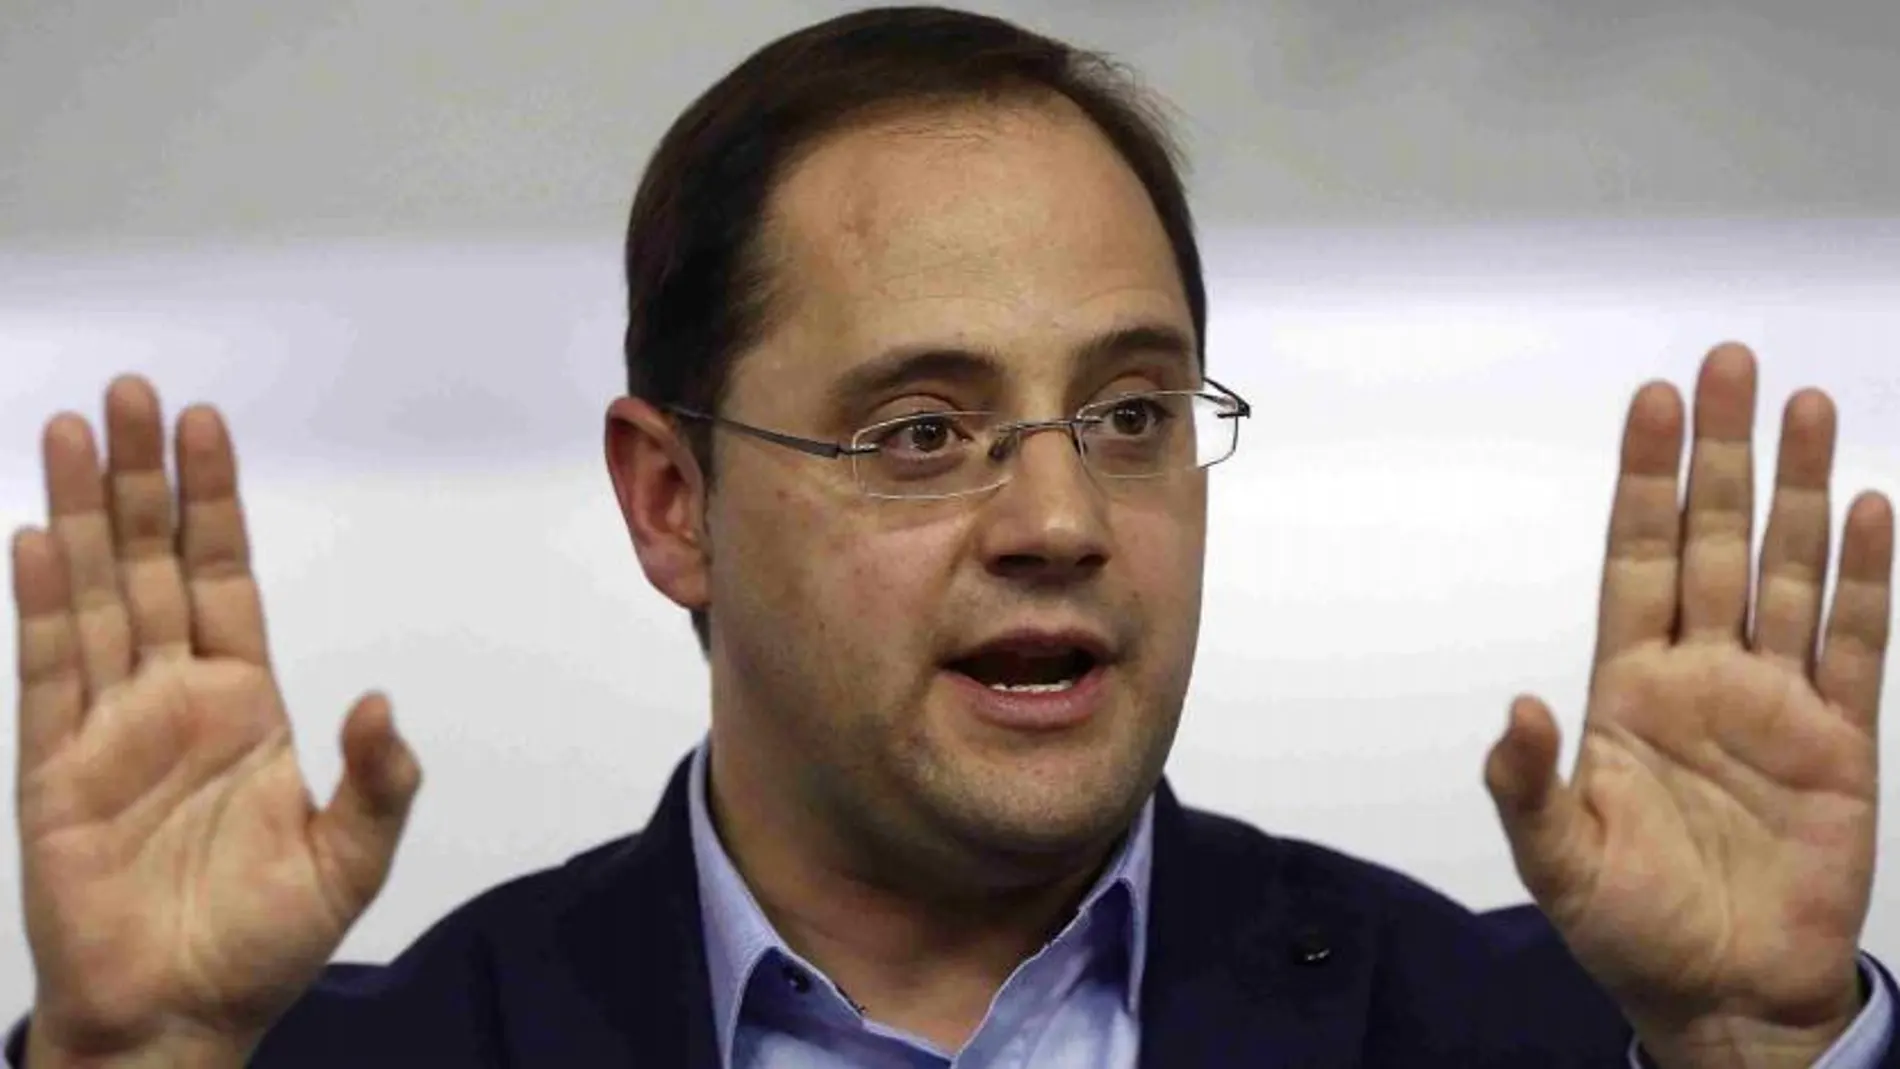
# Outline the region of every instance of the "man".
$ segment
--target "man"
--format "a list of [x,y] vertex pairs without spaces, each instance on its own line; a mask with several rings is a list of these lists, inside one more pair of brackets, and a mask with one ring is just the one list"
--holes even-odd
[[1187,209],[1166,145],[1131,91],[1092,59],[991,18],[902,8],[835,19],[768,46],[694,104],[662,142],[636,198],[628,241],[630,394],[609,408],[605,455],[638,559],[658,590],[692,612],[712,667],[711,728],[643,832],[475,898],[386,968],[324,964],[385,879],[420,772],[379,696],[362,699],[343,728],[346,775],[325,808],[310,802],[289,744],[240,516],[231,446],[215,413],[193,408],[179,419],[175,525],[156,395],[135,378],[109,390],[105,477],[84,420],[57,417],[45,433],[51,530],[22,532],[13,547],[22,679],[20,809],[26,918],[38,979],[37,1006],[9,1056],[38,1069],[66,1066],[933,1066],[983,1067],[1439,1066],[1896,1066],[1893,981],[1857,951],[1874,866],[1876,716],[1890,602],[1892,507],[1870,494],[1848,509],[1834,607],[1823,623],[1834,410],[1812,391],[1789,402],[1758,585],[1749,553],[1753,357],[1732,345],[1713,352],[1698,383],[1686,511],[1675,476],[1687,419],[1673,388],[1646,386],[1632,404],[1611,528],[1588,726],[1575,776],[1556,777],[1557,729],[1545,705],[1521,698],[1485,770],[1521,874],[1540,907],[1477,917],[1394,873],[1181,807],[1161,780],[1196,648],[1208,468],[1233,452],[1248,404],[1203,374],[1204,298]]

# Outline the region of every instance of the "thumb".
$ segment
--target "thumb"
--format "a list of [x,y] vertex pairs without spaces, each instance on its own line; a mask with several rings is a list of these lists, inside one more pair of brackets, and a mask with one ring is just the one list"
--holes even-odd
[[345,770],[327,806],[313,817],[311,834],[330,865],[325,867],[336,891],[359,912],[368,906],[384,884],[423,774],[412,752],[396,732],[390,704],[383,695],[372,693],[360,698],[347,717],[340,736]]
[[1539,905],[1549,911],[1566,892],[1584,887],[1590,870],[1591,818],[1570,786],[1563,783],[1557,773],[1560,732],[1548,707],[1536,697],[1522,696],[1513,703],[1505,733],[1491,748],[1485,766],[1485,780],[1509,842],[1520,878]]

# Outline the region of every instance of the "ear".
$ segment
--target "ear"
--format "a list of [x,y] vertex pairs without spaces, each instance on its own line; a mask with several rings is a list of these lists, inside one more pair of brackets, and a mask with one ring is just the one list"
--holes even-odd
[[694,610],[707,608],[709,548],[702,523],[705,512],[705,478],[696,460],[669,418],[649,402],[635,397],[620,397],[608,408],[605,430],[605,457],[625,523],[646,576],[656,589],[683,608]]

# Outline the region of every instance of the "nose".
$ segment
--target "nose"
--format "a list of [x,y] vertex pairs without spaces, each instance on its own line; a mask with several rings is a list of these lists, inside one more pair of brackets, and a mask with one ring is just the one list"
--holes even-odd
[[1026,426],[1008,442],[1006,461],[1015,467],[1008,482],[996,490],[984,506],[979,535],[980,550],[987,568],[1000,577],[1041,586],[1060,585],[1082,581],[1098,573],[1109,560],[1110,546],[1107,498],[1085,466],[1065,423]]

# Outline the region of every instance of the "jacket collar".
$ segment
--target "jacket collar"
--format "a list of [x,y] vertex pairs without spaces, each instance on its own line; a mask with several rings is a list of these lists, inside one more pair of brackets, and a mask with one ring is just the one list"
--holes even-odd
[[[573,974],[574,990],[592,1003],[581,1031],[595,1034],[573,1036],[574,1049],[615,1050],[620,1065],[716,1069],[718,1061],[688,819],[688,762],[682,761],[673,773],[647,826],[640,833],[619,841],[588,876],[585,888],[564,904],[556,922],[559,953]],[[543,1056],[537,1064],[556,1064]]]
[[[1362,898],[1277,840],[1236,822],[1183,808],[1164,780],[1154,796],[1152,899],[1141,1000],[1141,1069],[1214,1069],[1239,1065],[1350,1064],[1363,1034],[1373,958],[1372,925]],[[645,831],[612,847],[555,919],[561,951],[574,975],[575,989],[593,1002],[589,1019],[619,1034],[610,1046],[631,1052],[630,1064],[716,1069],[718,1058],[690,826],[690,758],[677,766]]]
[[1157,789],[1152,923],[1142,1019],[1141,1069],[1213,1069],[1218,1066],[1353,1065],[1365,1031],[1374,949],[1372,921],[1362,893],[1340,882],[1335,870],[1312,865],[1309,854],[1239,822],[1182,807],[1165,779]]

